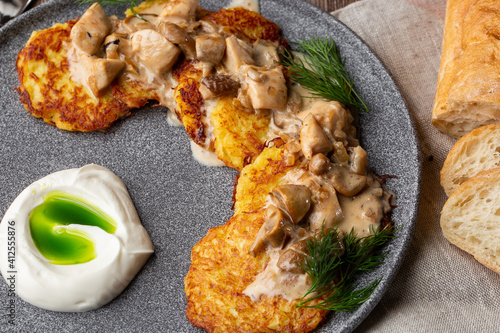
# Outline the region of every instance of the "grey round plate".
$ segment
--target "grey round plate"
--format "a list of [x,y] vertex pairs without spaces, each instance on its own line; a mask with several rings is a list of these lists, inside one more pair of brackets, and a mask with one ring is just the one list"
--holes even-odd
[[[50,27],[55,22],[63,22],[82,14],[86,8],[65,0],[56,0],[36,8],[5,26],[0,32],[0,185],[0,217],[4,214],[15,197],[30,183],[50,173],[91,163],[103,165],[117,174],[127,186],[143,223],[154,243],[155,253],[125,291],[109,304],[97,310],[83,313],[59,313],[39,309],[16,297],[9,297],[6,283],[0,283],[0,328],[27,331],[109,331],[132,332],[147,331],[198,332],[185,318],[186,303],[182,280],[189,269],[191,249],[211,228],[223,224],[231,215],[232,185],[236,172],[228,168],[211,168],[198,164],[191,156],[188,139],[183,128],[168,126],[164,108],[144,108],[116,124],[106,133],[72,133],[59,130],[29,115],[20,102],[18,94],[14,90],[18,85],[15,64],[17,54],[25,44],[32,31]],[[398,179],[389,179],[387,186],[397,197],[393,218],[397,227],[402,227],[397,233],[397,237],[385,246],[390,252],[384,264],[375,271],[359,278],[361,284],[383,276],[382,281],[371,298],[353,313],[332,313],[318,332],[351,332],[376,305],[395,276],[410,240],[416,219],[420,177],[419,149],[412,121],[398,89],[382,64],[369,48],[351,31],[328,14],[306,2],[298,0],[261,0],[261,14],[280,25],[286,38],[291,41],[316,37],[333,37],[346,60],[346,66],[371,112],[360,113],[361,141],[369,156],[370,165],[374,173],[396,175]],[[201,6],[211,10],[216,10],[226,3],[216,0],[202,1]],[[15,304],[15,327],[8,324],[8,304],[12,299]],[[124,7],[106,7],[107,14],[123,15]]]

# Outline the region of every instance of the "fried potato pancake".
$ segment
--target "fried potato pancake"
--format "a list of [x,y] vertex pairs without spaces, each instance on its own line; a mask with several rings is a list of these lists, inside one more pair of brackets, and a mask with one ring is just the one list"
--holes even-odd
[[215,143],[214,150],[218,157],[227,165],[237,170],[241,170],[244,166],[252,162],[261,152],[264,147],[271,120],[270,114],[268,110],[256,111],[249,111],[238,106],[237,99],[230,96],[223,96],[218,100],[216,105],[210,115],[210,120],[213,127],[213,132],[215,139]]
[[[214,101],[215,105],[208,119],[204,101],[199,91],[199,87],[203,72],[195,67],[197,60],[184,62],[179,68],[173,71],[179,82],[174,92],[174,97],[176,101],[176,113],[179,119],[184,126],[189,137],[197,144],[216,153],[219,159],[223,161],[227,166],[240,170],[254,159],[263,149],[270,122],[270,115],[268,111],[257,112],[245,110],[237,105],[233,96],[223,96]],[[208,135],[207,122],[211,124],[214,141],[213,147],[205,143]]]
[[256,257],[249,255],[248,251],[265,219],[264,212],[261,208],[269,191],[284,182],[285,174],[293,167],[287,166],[283,156],[283,148],[265,148],[254,163],[243,168],[237,187],[237,208],[234,215],[225,225],[210,229],[206,236],[193,248],[191,256],[192,263],[185,280],[185,290],[187,297],[187,317],[193,325],[203,328],[210,332],[307,332],[312,330],[324,320],[327,311],[309,308],[295,308],[297,301],[287,301],[280,296],[276,297],[262,296],[259,301],[253,301],[243,293],[246,288],[265,267],[269,259],[267,252],[262,252]]
[[176,107],[175,112],[178,118],[184,126],[189,137],[197,144],[205,148],[210,148],[205,145],[207,135],[205,125],[206,111],[204,108],[204,101],[199,89],[200,81],[202,78],[202,71],[194,67],[198,60],[189,60],[182,63],[173,70],[173,75],[178,79],[178,84],[174,91],[174,96],[176,103]]
[[[206,145],[206,140],[208,135],[205,123],[206,113],[203,99],[198,89],[203,75],[201,70],[196,69],[193,61],[187,61],[174,71],[179,83],[175,90],[176,108],[176,114],[185,127],[188,135],[194,142],[207,149],[214,151],[217,155],[227,166],[240,170],[254,159],[263,149],[271,118],[269,112],[252,112],[240,107],[236,99],[230,96],[223,96],[217,99],[216,104],[208,120],[213,128],[214,146]],[[203,11],[201,20],[209,21],[225,27],[228,31],[240,37],[253,41],[260,39],[271,41],[280,41],[281,45],[286,45],[286,41],[280,36],[280,27],[259,14],[242,8],[230,8],[213,12]],[[144,3],[144,7],[138,6],[138,12],[151,6]]]
[[62,24],[56,24],[51,28],[33,33],[26,46],[19,52],[17,60],[17,71],[20,83],[18,90],[21,100],[25,107],[34,117],[41,118],[46,122],[68,131],[91,131],[108,128],[114,121],[129,114],[127,106],[121,101],[114,98],[110,90],[97,99],[90,95],[88,91],[82,85],[71,80],[66,49],[64,45],[70,40],[70,32],[76,21],[72,20]]
[[223,9],[216,12],[207,12],[208,14],[201,19],[209,21],[221,26],[226,27],[227,31],[239,37],[245,37],[252,42],[261,39],[269,41],[278,41],[283,45],[287,45],[287,42],[280,35],[280,27],[257,13],[240,7]]

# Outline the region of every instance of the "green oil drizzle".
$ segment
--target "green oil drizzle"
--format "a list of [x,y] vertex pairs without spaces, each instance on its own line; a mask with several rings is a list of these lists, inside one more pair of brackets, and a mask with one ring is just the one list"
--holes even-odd
[[59,191],[53,191],[45,196],[43,203],[33,209],[29,215],[29,223],[31,236],[37,249],[50,263],[60,265],[68,265],[85,263],[95,259],[97,255],[92,237],[85,232],[64,227],[73,224],[85,225],[98,227],[102,229],[107,233],[114,234],[116,227],[116,222],[108,215],[98,208],[91,205],[83,199],[65,192]]

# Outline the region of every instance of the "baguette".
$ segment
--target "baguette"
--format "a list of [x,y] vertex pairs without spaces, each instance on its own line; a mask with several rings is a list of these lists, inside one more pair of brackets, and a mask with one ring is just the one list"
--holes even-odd
[[457,187],[470,178],[483,171],[494,168],[500,167],[500,124],[491,124],[476,129],[458,140],[449,153],[441,170],[440,181],[448,197],[455,191]]
[[432,124],[444,133],[458,138],[478,127],[483,125],[500,122],[500,7],[497,0],[448,0],[443,43],[443,49],[439,72],[437,89],[432,114]]
[[473,177],[459,186],[446,202],[441,213],[441,226],[443,234],[452,244],[471,254],[481,263],[499,274],[500,271],[500,168],[495,168],[481,173]]

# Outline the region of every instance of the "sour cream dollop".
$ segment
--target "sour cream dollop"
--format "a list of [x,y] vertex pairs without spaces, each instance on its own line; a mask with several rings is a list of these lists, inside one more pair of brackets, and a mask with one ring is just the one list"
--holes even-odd
[[[106,168],[93,164],[79,168],[60,171],[49,175],[28,186],[14,201],[7,211],[0,225],[0,271],[9,285],[15,280],[15,292],[24,300],[38,307],[50,310],[70,312],[96,309],[109,302],[121,293],[145,263],[154,250],[153,245],[141,222],[124,183],[116,175]],[[42,254],[35,245],[30,229],[30,213],[54,192],[59,193],[66,193],[71,197],[81,198],[91,206],[103,212],[115,222],[117,228],[112,232],[106,231],[98,226],[78,224],[61,225],[53,227],[51,237],[61,231],[73,233],[79,237],[85,235],[94,244],[95,258],[87,262],[76,264],[54,264]],[[13,250],[8,248],[15,242],[15,257],[12,261]]]

